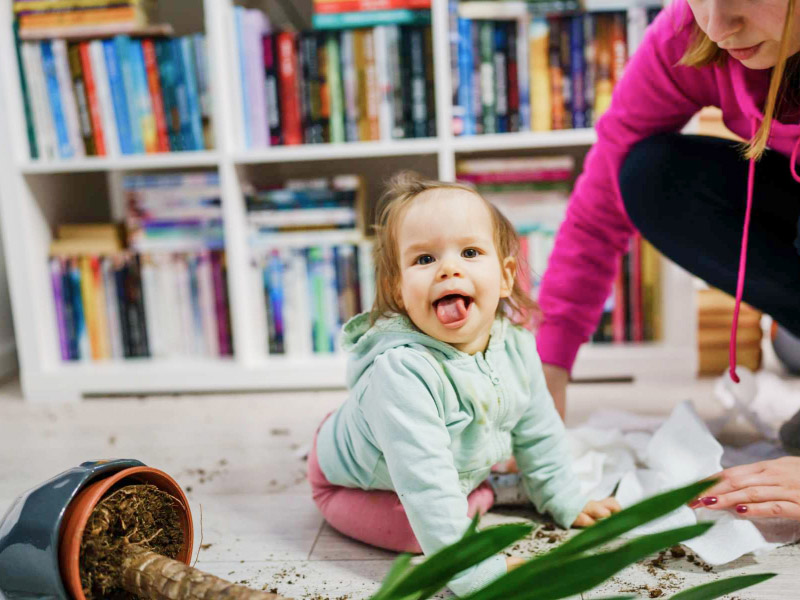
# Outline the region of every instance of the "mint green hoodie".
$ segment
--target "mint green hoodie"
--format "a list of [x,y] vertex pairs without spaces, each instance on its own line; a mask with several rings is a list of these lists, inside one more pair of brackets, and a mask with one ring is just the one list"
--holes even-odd
[[[349,398],[321,427],[317,441],[318,460],[323,473],[332,484],[354,488],[396,491],[420,545],[426,556],[458,540],[468,527],[467,495],[488,477],[492,465],[515,455],[529,497],[540,512],[549,512],[560,526],[570,527],[587,502],[579,493],[579,483],[572,470],[564,427],[548,391],[533,335],[502,317],[495,318],[486,352],[470,355],[420,332],[406,316],[398,315],[380,319],[370,328],[368,314],[360,314],[344,326],[342,347],[350,353],[347,375]],[[505,557],[497,555],[459,574],[448,586],[460,597],[480,588],[506,572]]]

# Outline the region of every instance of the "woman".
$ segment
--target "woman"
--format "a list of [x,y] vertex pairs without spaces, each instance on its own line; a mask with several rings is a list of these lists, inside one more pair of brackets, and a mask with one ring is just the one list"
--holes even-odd
[[[617,257],[628,248],[630,236],[637,230],[666,256],[713,285],[737,296],[731,339],[731,377],[735,380],[735,334],[741,299],[766,312],[794,335],[800,335],[800,241],[797,234],[800,211],[800,178],[794,164],[800,142],[799,66],[800,62],[800,3],[795,0],[674,0],[653,23],[614,92],[611,106],[597,124],[598,141],[587,156],[584,171],[578,180],[543,281],[539,300],[545,316],[536,340],[549,386],[559,412],[564,415],[568,375],[578,350],[596,327],[615,275]],[[755,494],[760,503],[743,503],[745,517],[762,512],[755,504],[786,501],[800,506],[800,459],[783,459],[723,473],[725,480],[710,506],[730,507],[728,501],[742,502],[745,494]],[[726,126],[748,142],[744,147],[728,140],[677,134],[698,109],[708,105],[721,107]],[[800,520],[800,507],[791,514]]]

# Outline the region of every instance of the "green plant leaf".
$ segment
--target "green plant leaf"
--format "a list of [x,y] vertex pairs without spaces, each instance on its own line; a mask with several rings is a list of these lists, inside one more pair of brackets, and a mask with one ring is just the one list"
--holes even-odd
[[733,577],[697,586],[693,588],[679,592],[671,597],[671,600],[710,600],[763,582],[775,576],[775,572],[762,574],[748,575]]
[[403,553],[393,563],[391,567],[375,597],[379,597],[395,584],[397,581],[411,569],[410,563],[414,555]]
[[575,595],[595,587],[628,565],[662,549],[705,533],[714,523],[704,523],[640,537],[615,550],[594,555],[560,556],[556,562],[532,560],[510,572],[483,589],[469,596],[464,600],[554,600]]
[[669,513],[685,504],[713,485],[715,480],[698,482],[684,487],[657,495],[642,501],[599,522],[583,531],[544,556],[545,560],[555,559],[556,556],[572,555],[577,554],[601,545],[639,526]]
[[423,562],[396,579],[393,584],[381,589],[371,600],[398,600],[408,598],[425,598],[442,588],[458,573],[494,555],[509,545],[529,534],[533,528],[529,523],[514,523],[488,528],[476,533],[471,526],[460,541],[439,551],[429,557]]

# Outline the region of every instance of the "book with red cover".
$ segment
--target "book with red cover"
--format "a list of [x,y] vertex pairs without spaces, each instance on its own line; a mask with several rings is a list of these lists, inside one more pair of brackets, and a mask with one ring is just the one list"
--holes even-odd
[[157,138],[157,152],[169,152],[170,150],[163,99],[159,79],[159,75],[154,44],[152,39],[142,39],[142,47],[149,91],[151,98],[152,107],[155,119]]
[[81,42],[79,45],[79,50],[83,76],[86,89],[86,94],[88,102],[89,115],[92,122],[92,130],[94,139],[96,154],[102,156],[107,154],[101,116],[99,99],[97,93],[94,75],[91,66],[91,62],[89,46],[89,42]]
[[624,272],[624,256],[619,256],[617,262],[617,274],[615,278],[613,287],[614,303],[612,314],[612,320],[613,342],[618,343],[626,342],[626,298],[624,281],[625,277]]
[[283,129],[283,141],[285,145],[297,145],[303,143],[303,136],[300,109],[300,101],[298,79],[297,33],[282,30],[277,37],[277,49],[281,115],[281,121]]
[[632,332],[631,341],[638,342],[644,341],[644,327],[643,310],[642,287],[642,255],[641,236],[637,233],[632,240],[631,246],[629,303],[630,307],[631,327]]

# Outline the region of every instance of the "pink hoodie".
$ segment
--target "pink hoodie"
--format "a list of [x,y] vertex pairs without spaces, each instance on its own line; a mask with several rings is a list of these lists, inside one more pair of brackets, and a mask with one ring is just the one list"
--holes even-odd
[[[537,336],[538,349],[543,362],[571,369],[580,345],[588,339],[596,327],[616,273],[616,257],[628,248],[629,239],[635,230],[628,218],[619,191],[618,176],[629,149],[638,141],[659,133],[679,131],[698,110],[705,106],[721,107],[726,126],[744,139],[750,139],[763,119],[762,107],[768,91],[770,70],[751,70],[730,57],[724,65],[699,68],[677,66],[689,43],[694,18],[686,0],[673,0],[648,29],[642,44],[632,58],[614,92],[611,106],[597,123],[597,141],[588,154],[583,172],[578,179],[544,277],[539,300],[545,316]],[[768,146],[794,159],[800,142],[800,125],[783,124],[773,120]],[[747,212],[742,244],[736,309],[731,341],[731,374],[734,379],[736,321],[743,283],[754,165],[751,161]],[[793,167],[794,179],[800,180]]]

